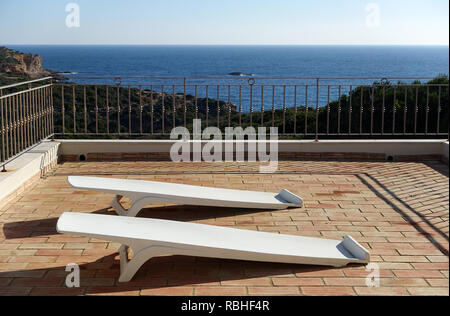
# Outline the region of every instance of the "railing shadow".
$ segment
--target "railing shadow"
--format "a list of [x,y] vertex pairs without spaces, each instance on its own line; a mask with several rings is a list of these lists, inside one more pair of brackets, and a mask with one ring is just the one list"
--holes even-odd
[[425,162],[422,164],[424,164],[435,171],[448,178],[449,176],[449,165],[442,162]]
[[[410,201],[406,200],[394,192],[390,189],[374,176],[367,173],[357,175],[361,182],[367,186],[377,197],[381,199],[403,217],[407,220],[410,225],[414,226],[420,235],[428,239],[432,244],[435,247],[445,255],[449,256],[448,243],[449,239],[448,232],[443,230],[448,227],[448,218],[439,222],[446,222],[446,226],[438,227],[436,222],[431,221],[432,218],[438,218],[441,216],[435,217],[429,214],[424,214],[410,205]],[[407,210],[419,218],[420,218],[420,222],[416,221],[401,208],[403,208]],[[422,194],[424,187],[415,188],[415,194]],[[447,244],[443,244],[436,239],[435,236],[439,236],[445,240]],[[429,233],[429,230],[424,228],[423,224],[431,229],[435,233],[433,234]],[[374,186],[380,187],[385,192],[381,192]],[[411,192],[407,196],[412,197],[415,195]],[[370,183],[368,181],[374,182],[375,186]],[[447,205],[448,203],[448,195],[447,197]],[[364,178],[367,177],[369,181]]]

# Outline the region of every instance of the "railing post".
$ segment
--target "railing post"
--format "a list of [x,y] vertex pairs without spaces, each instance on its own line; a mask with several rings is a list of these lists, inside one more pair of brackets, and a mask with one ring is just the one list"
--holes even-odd
[[175,85],[172,85],[172,129],[175,129],[176,125],[176,100]]
[[[5,146],[5,127],[3,109],[3,103],[4,105],[3,99],[0,99],[0,113],[1,125],[0,127],[2,147],[1,150],[1,161],[3,164],[6,160],[5,151],[6,151]],[[4,163],[2,166],[2,172],[6,172],[6,167]],[[1,98],[3,94],[2,90],[0,90],[0,98]]]
[[194,90],[195,88],[195,119],[198,119],[198,87],[196,84]]
[[184,96],[183,101],[183,112],[184,118],[183,116],[184,122],[184,126],[186,129],[187,121],[187,106],[186,89],[187,80],[188,79],[184,78],[183,83]]
[[239,85],[239,125],[241,128],[242,124],[242,85]]
[[408,88],[409,87],[405,86],[404,107],[403,116],[403,135],[406,135],[406,131],[407,123],[406,121],[408,109],[407,100],[408,102]]
[[395,135],[396,111],[397,92],[397,88],[395,85],[394,87],[394,99],[393,104],[392,121],[392,135]]
[[307,84],[306,84],[305,89],[305,111],[304,116],[305,114],[305,131],[304,135],[307,136],[308,134],[308,109],[309,105],[308,94],[309,85]]
[[105,89],[106,91],[106,117],[107,123],[106,125],[107,135],[111,134],[110,133],[110,115],[109,98],[109,87],[107,84]]
[[373,135],[374,121],[374,114],[375,108],[374,104],[375,92],[375,85],[372,85],[371,103],[371,107],[370,112],[371,112],[370,125],[370,133],[371,137]]
[[338,110],[337,127],[337,133],[340,137],[341,125],[341,118],[342,106],[341,102],[342,96],[342,87],[343,86],[339,85],[338,90]]
[[217,127],[220,128],[220,85],[217,85]]
[[62,119],[61,117],[62,123],[62,134],[65,135],[65,99],[64,88],[64,84],[62,84],[61,87],[61,111]]
[[275,85],[273,85],[272,88],[272,127],[275,127]]
[[363,133],[363,124],[364,106],[364,86],[361,86],[360,94],[360,112],[359,123],[359,127],[360,137]]
[[440,124],[441,106],[441,86],[439,86],[438,91],[438,104],[437,117],[437,121],[436,134],[439,134],[440,132]]
[[381,113],[382,117],[381,126],[381,135],[384,135],[385,116],[386,108],[386,86],[384,83],[383,87],[382,98],[382,108]]
[[[131,111],[132,113],[131,98],[131,87],[132,86],[128,85],[128,130],[130,137],[132,134],[132,118]],[[140,115],[140,119],[142,116],[143,115]]]
[[118,81],[116,86],[117,110],[117,133],[120,137],[121,131],[121,123],[120,121],[121,117],[121,113],[120,94],[120,87],[121,83],[119,82]]
[[429,98],[430,100],[430,94],[429,85],[427,85],[427,89],[426,104],[425,123],[425,135],[428,135],[428,121],[430,109]]
[[349,87],[349,105],[348,122],[348,135],[350,136],[352,133],[352,115],[353,107],[352,109],[353,91],[353,87],[351,84]]
[[76,113],[76,92],[75,85],[73,85],[72,88],[72,98],[73,116],[73,133],[76,134],[77,130]]
[[154,94],[153,89],[153,85],[151,85],[150,88],[150,117],[151,133],[153,136],[154,132],[154,109],[153,96]]
[[140,135],[144,134],[143,133],[143,110],[142,93],[142,86],[139,86],[139,118],[140,120],[139,124]]
[[88,126],[87,109],[87,102],[86,89],[86,85],[84,85],[83,88],[83,102],[84,120],[84,133],[87,134],[88,132]]
[[283,88],[283,135],[287,134],[286,133],[286,85],[284,85]]
[[319,80],[321,79],[317,78],[316,81],[316,120],[315,137],[315,141],[318,142],[319,140]]
[[98,125],[98,114],[99,110],[98,103],[98,91],[97,84],[94,89],[95,90],[94,94],[95,92],[95,130],[97,135],[99,134]]
[[17,100],[16,96],[14,96],[10,99],[12,100],[10,115],[12,127],[12,154],[14,155],[18,153],[17,142],[17,127],[16,112]]
[[53,83],[53,79],[51,79],[50,84],[51,82],[50,91],[50,105],[51,107],[50,112],[50,117],[52,136],[52,141],[54,138],[55,133],[54,118],[54,103],[53,92],[53,88],[54,84]]
[[228,87],[228,127],[231,127],[231,88],[229,84]]
[[209,125],[209,87],[207,84],[205,88],[206,100],[206,126],[208,129]]
[[255,84],[254,79],[252,80],[249,79],[250,93],[250,125],[252,128],[253,124],[253,92],[254,82]]
[[294,88],[294,129],[293,134],[296,135],[297,135],[297,85],[295,85]]
[[164,89],[165,91],[165,87],[163,84],[161,87],[161,102],[162,106],[161,110],[162,130],[162,135],[164,135],[165,131],[165,94]]
[[331,89],[330,85],[328,85],[327,103],[327,119],[326,134],[329,135],[330,131],[330,91],[331,93],[330,89]]

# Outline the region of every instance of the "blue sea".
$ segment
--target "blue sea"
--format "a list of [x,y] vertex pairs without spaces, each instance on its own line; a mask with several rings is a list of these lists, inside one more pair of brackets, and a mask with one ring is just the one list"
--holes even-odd
[[[396,77],[419,77],[426,78],[449,73],[449,46],[443,46],[18,46],[8,47],[27,53],[41,54],[44,67],[51,70],[71,73],[66,75],[72,82],[83,83],[98,83],[109,82],[105,79],[95,79],[91,77],[136,77],[124,79],[123,83],[142,84],[168,84],[163,80],[137,77],[149,76],[154,77],[225,77],[221,80],[207,79],[187,82],[194,84],[238,84],[246,83],[248,79],[230,75],[230,73],[241,73],[244,77],[248,75],[255,78],[257,84],[315,84],[314,79],[280,81],[259,79],[265,77]],[[339,83],[348,84],[371,83],[375,80],[340,80]],[[268,86],[263,105],[270,107],[272,90]],[[293,103],[294,93],[293,87],[287,87],[287,104]],[[244,106],[248,111],[249,89],[245,89],[242,95]],[[320,105],[327,104],[327,91],[320,90]],[[237,103],[238,93],[234,86],[231,90],[231,100]],[[226,100],[228,95],[225,86],[219,92],[219,98]],[[308,98],[311,103],[315,102],[315,90],[312,86]],[[276,91],[277,108],[282,101],[282,91]],[[298,88],[297,99],[302,100],[306,92]],[[261,101],[260,91],[254,93],[255,102]],[[337,89],[331,88],[331,97],[336,99]],[[212,88],[209,97],[216,98],[216,90]],[[182,81],[170,80],[170,84],[182,84]],[[322,80],[322,84],[335,83],[331,80]],[[200,89],[199,96],[205,96],[205,89]],[[193,94],[193,87],[189,87],[188,92]],[[180,87],[175,88],[180,93]]]

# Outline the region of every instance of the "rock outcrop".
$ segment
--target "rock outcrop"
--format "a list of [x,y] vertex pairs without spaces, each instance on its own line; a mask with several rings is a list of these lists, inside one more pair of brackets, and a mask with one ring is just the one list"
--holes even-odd
[[42,60],[41,56],[33,54],[24,54],[14,50],[9,49],[5,47],[0,47],[0,73],[5,73],[10,75],[21,76],[25,76],[34,79],[48,76],[52,76],[58,79],[62,77],[54,72],[50,70],[43,69],[42,64]]

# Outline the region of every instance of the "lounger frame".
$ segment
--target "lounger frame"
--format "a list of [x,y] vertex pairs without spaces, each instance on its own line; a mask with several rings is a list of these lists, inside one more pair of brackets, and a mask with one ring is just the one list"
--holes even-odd
[[[261,255],[249,252],[224,251],[223,249],[203,249],[191,246],[175,247],[157,243],[135,243],[128,245],[121,245],[119,250],[121,271],[119,279],[119,282],[128,282],[132,280],[134,276],[145,263],[155,257],[167,255],[179,255],[200,257],[262,262],[270,262],[279,263],[313,265],[334,267],[338,268],[347,266],[350,263],[367,264],[370,259],[369,253],[350,236],[346,236],[342,244],[342,248],[356,256],[357,259],[349,260],[324,259],[295,257],[261,254]],[[129,259],[129,250],[131,249],[133,253],[133,257]]]
[[[152,258],[165,255],[180,255],[224,259],[267,262],[342,267],[351,263],[362,264],[368,263],[370,259],[370,254],[350,236],[346,236],[342,242],[317,238],[273,234],[191,223],[182,223],[170,221],[141,218],[119,217],[105,215],[73,213],[64,213],[57,222],[57,232],[101,239],[121,244],[119,251],[121,272],[119,282],[129,282],[141,267],[145,263]],[[245,239],[249,240],[244,246],[241,241]],[[133,255],[130,259],[129,255],[130,249]]]
[[[68,177],[69,184],[75,188],[110,193],[115,195],[110,205],[118,215],[123,216],[136,217],[142,209],[151,204],[171,204],[222,207],[244,208],[251,209],[267,209],[280,210],[295,207],[299,208],[304,206],[301,198],[287,190],[283,189],[279,194],[263,192],[242,191],[175,184],[144,181],[103,178],[81,177]],[[151,190],[134,190],[132,186],[138,183],[141,187],[148,185],[152,186],[165,185],[181,192],[167,192],[167,194],[156,193]],[[132,201],[132,205],[129,209],[125,209],[120,201],[125,197]],[[227,196],[219,199],[213,196],[199,192],[203,192],[202,190],[210,191]],[[197,191],[195,196],[186,196],[182,194],[183,189],[188,189],[193,190]],[[247,195],[253,197],[236,201],[229,197],[234,195]],[[120,181],[120,185],[115,184],[112,187],[109,182],[115,182]]]

